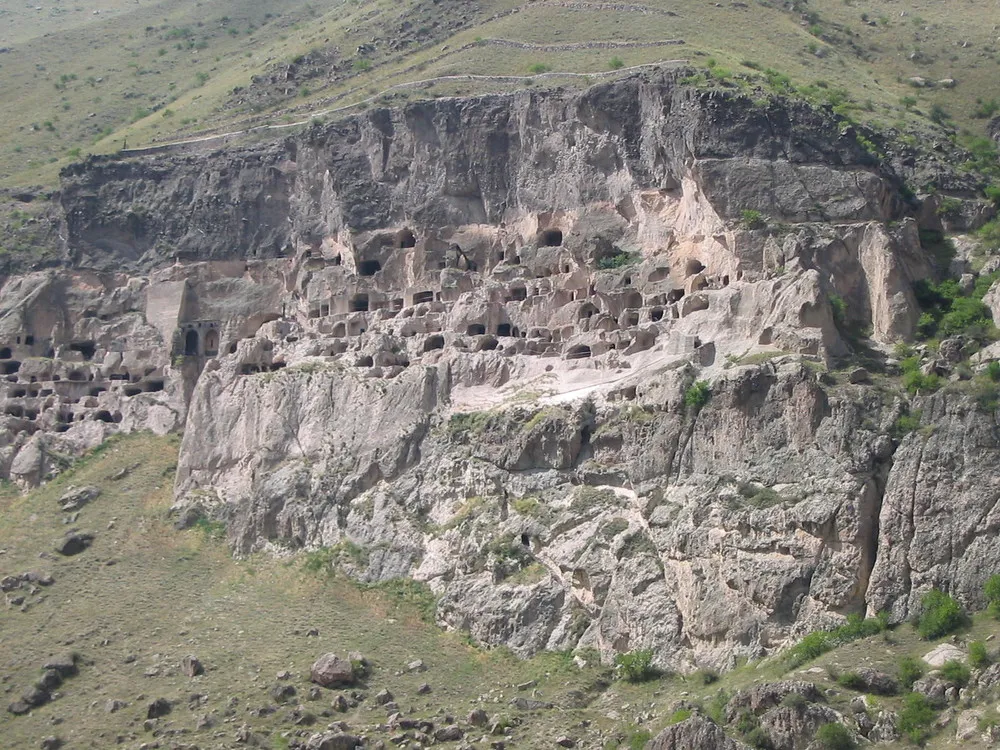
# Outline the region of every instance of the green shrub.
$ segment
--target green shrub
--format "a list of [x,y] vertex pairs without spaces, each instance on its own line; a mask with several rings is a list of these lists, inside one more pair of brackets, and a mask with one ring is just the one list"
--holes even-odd
[[613,57],[609,62],[609,68],[612,70],[619,70],[625,67],[625,63],[621,58],[617,57]]
[[806,706],[809,702],[801,693],[795,692],[789,692],[782,698],[781,705],[785,707],[797,710]]
[[1000,249],[1000,219],[994,219],[981,227],[976,233],[979,240],[985,250],[992,251]]
[[988,578],[984,585],[984,594],[989,602],[1000,602],[1000,574],[994,574]]
[[550,66],[544,63],[534,63],[528,67],[528,72],[536,75],[545,73],[551,70]]
[[995,618],[1000,619],[1000,574],[995,574],[989,577],[984,585],[984,595],[988,604],[988,610]]
[[738,716],[735,724],[735,728],[738,733],[745,736],[752,732],[755,729],[759,727],[759,718],[751,710],[743,710]]
[[706,714],[712,721],[721,726],[726,723],[725,711],[729,701],[729,694],[723,689],[719,689],[705,705],[704,708]]
[[954,198],[946,197],[941,199],[935,212],[940,216],[947,217],[955,217],[960,216],[963,204],[961,200]]
[[691,709],[679,709],[672,714],[667,723],[671,725],[679,723],[691,717],[692,713]]
[[762,727],[758,726],[750,731],[745,736],[746,743],[758,750],[772,750],[773,744],[768,734]]
[[691,679],[695,682],[705,686],[713,684],[719,680],[719,676],[717,672],[705,669],[707,670],[699,670],[692,674]]
[[200,517],[193,523],[193,528],[197,529],[211,539],[217,540],[225,538],[227,528],[225,522],[212,520],[204,517]]
[[969,667],[959,660],[949,660],[943,664],[940,671],[943,678],[961,688],[967,685],[971,677],[971,673]]
[[639,683],[653,680],[660,676],[660,671],[652,665],[653,649],[637,649],[615,656],[615,673],[618,678],[633,683]]
[[630,732],[627,739],[629,750],[643,750],[652,738],[652,734],[647,730],[641,729]]
[[907,434],[919,429],[922,415],[920,411],[911,413],[901,414],[895,421],[890,430],[893,437],[900,439]]
[[517,513],[524,516],[537,517],[542,514],[542,507],[536,497],[530,496],[514,499],[511,503],[512,509]]
[[983,669],[990,665],[992,661],[984,641],[974,641],[969,644],[969,664],[976,669]]
[[302,565],[303,569],[308,572],[315,573],[324,572],[331,573],[333,570],[333,564],[338,557],[338,553],[335,549],[328,547],[323,547],[306,553]]
[[903,387],[911,394],[917,394],[921,392],[934,392],[941,386],[941,380],[939,376],[935,374],[924,374],[918,370],[904,373],[902,380]]
[[415,609],[421,620],[428,623],[435,623],[437,607],[437,598],[427,584],[410,578],[394,578],[374,583],[361,585],[362,590],[379,592],[395,602]]
[[921,694],[911,692],[904,697],[903,708],[899,714],[898,728],[901,732],[910,742],[920,745],[931,735],[930,729],[936,717],[936,712],[926,697]]
[[747,229],[751,230],[762,229],[767,226],[767,221],[760,211],[753,209],[746,209],[741,212],[741,224]]
[[977,98],[976,102],[977,106],[973,113],[973,117],[979,119],[989,119],[1000,110],[1000,101],[993,99],[984,102],[981,98]]
[[915,682],[923,676],[924,672],[924,667],[922,662],[910,656],[903,656],[899,661],[897,665],[897,677],[904,689],[910,690]]
[[1000,207],[1000,185],[990,185],[985,188],[984,192],[987,198],[993,202],[995,206]]
[[839,723],[828,723],[819,727],[816,733],[815,737],[820,747],[824,750],[853,750],[857,746],[854,737],[848,729],[843,725]]
[[965,626],[967,622],[967,617],[960,604],[947,594],[935,588],[927,592],[921,599],[921,611],[917,626],[918,631],[923,638],[931,640],[945,636]]
[[622,252],[612,256],[606,256],[598,259],[597,264],[598,269],[605,270],[614,269],[624,267],[635,263],[638,259],[633,253]]
[[829,651],[838,646],[883,632],[888,628],[888,616],[881,612],[876,618],[864,618],[856,614],[849,615],[846,623],[830,631],[816,631],[807,635],[785,654],[785,662],[788,669],[793,669]]
[[836,681],[840,686],[850,690],[861,691],[865,689],[866,683],[864,679],[855,671],[849,671],[840,674]]
[[699,410],[707,403],[711,396],[711,388],[708,382],[703,380],[698,380],[685,390],[684,401],[685,405],[695,410]]

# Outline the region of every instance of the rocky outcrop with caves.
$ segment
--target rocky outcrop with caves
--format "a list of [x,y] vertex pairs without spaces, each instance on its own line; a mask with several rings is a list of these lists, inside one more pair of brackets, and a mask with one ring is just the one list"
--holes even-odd
[[[185,429],[176,482],[177,512],[226,519],[236,552],[329,547],[341,568],[363,581],[415,577],[438,595],[437,621],[527,656],[542,649],[594,647],[604,656],[650,646],[661,666],[685,670],[767,653],[806,631],[882,609],[903,620],[928,586],[944,586],[971,602],[998,563],[988,471],[998,442],[991,405],[957,389],[912,402],[890,383],[825,373],[861,346],[883,348],[912,336],[920,315],[912,285],[934,271],[918,233],[941,220],[900,189],[920,171],[963,200],[967,225],[987,220],[992,209],[974,198],[975,181],[939,160],[873,156],[854,126],[806,104],[695,88],[664,71],[587,89],[447,99],[371,111],[270,144],[89,161],[65,171],[62,195],[69,256],[90,270],[46,272],[7,281],[0,295],[10,350],[5,353],[8,475],[27,485],[54,469],[51,455],[81,449],[120,429]],[[901,434],[899,417],[919,409],[927,429]]]

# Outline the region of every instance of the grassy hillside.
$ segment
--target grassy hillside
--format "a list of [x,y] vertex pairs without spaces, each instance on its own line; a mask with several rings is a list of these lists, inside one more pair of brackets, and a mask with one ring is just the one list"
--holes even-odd
[[[522,662],[502,650],[487,652],[472,647],[458,634],[442,632],[422,618],[432,599],[417,585],[392,584],[366,590],[323,571],[324,554],[231,560],[219,529],[209,524],[177,532],[167,520],[177,439],[136,435],[111,441],[45,487],[22,497],[7,489],[0,501],[0,577],[29,571],[50,572],[55,582],[32,593],[22,589],[10,593],[0,615],[0,680],[7,704],[39,678],[41,665],[52,655],[77,653],[80,673],[64,682],[55,700],[22,717],[0,711],[0,734],[5,748],[34,748],[45,736],[58,735],[72,748],[113,746],[122,737],[129,747],[158,738],[211,746],[230,741],[245,723],[265,747],[284,748],[297,733],[307,735],[333,721],[345,720],[354,732],[384,737],[387,710],[375,704],[374,693],[388,687],[406,715],[445,725],[449,716],[462,720],[476,707],[511,725],[510,747],[552,747],[554,738],[566,734],[587,747],[641,747],[648,735],[696,710],[718,718],[728,696],[748,685],[791,677],[817,683],[830,706],[844,712],[857,693],[843,676],[866,666],[897,674],[904,656],[919,657],[934,647],[907,625],[842,646],[791,671],[784,656],[748,665],[720,677],[704,673],[634,684],[614,679],[612,671],[593,662],[580,669],[567,654],[550,654]],[[309,698],[309,666],[319,654],[360,651],[374,663],[359,705],[342,714],[331,710],[331,700],[352,690],[322,691],[318,699]],[[56,501],[70,486],[100,486],[102,493],[70,527]],[[67,558],[53,553],[54,543],[71,527],[96,533],[92,547]],[[958,642],[989,639],[1000,631],[998,620],[980,614],[971,629],[959,633]],[[160,697],[173,703],[172,713],[145,727],[149,703]],[[954,740],[955,718],[933,731],[928,747],[944,747]],[[199,657],[206,674],[189,679],[180,668],[186,655]],[[553,707],[530,711],[510,703],[516,697],[551,702]],[[297,693],[281,704],[270,693],[276,685],[292,685]],[[898,710],[905,699],[891,696],[875,698],[879,709]],[[407,665],[420,658],[427,671],[407,671]],[[105,707],[115,699],[127,705],[110,714]],[[489,731],[465,727],[473,741]],[[10,602],[17,595],[27,596],[23,605]],[[432,687],[428,694],[418,691],[424,681]]]
[[[82,0],[71,9],[34,11],[34,6],[1,11],[10,24],[0,36],[0,96],[5,103],[0,127],[0,185],[54,184],[58,166],[90,152],[102,152],[260,125],[308,121],[313,114],[362,102],[472,93],[530,85],[585,85],[586,78],[528,77],[542,73],[597,73],[680,58],[735,75],[758,76],[764,68],[789,76],[796,85],[822,88],[835,101],[852,101],[859,117],[883,125],[928,116],[977,136],[1000,99],[1000,43],[992,22],[997,12],[996,0],[918,1],[903,7],[888,0],[792,3],[794,10],[771,0],[717,4],[696,0],[651,0],[643,4],[493,0],[468,3],[455,0],[347,0],[327,7],[294,0],[276,6],[259,0],[146,0],[131,5],[118,0]],[[416,81],[456,76],[518,76],[513,80],[472,79],[405,86]]]

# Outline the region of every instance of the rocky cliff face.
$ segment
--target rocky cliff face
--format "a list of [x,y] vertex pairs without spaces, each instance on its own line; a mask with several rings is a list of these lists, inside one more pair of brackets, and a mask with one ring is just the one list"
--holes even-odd
[[[942,228],[932,204],[901,198],[902,183],[929,176],[956,195],[971,195],[972,179],[883,143],[878,159],[850,124],[801,104],[696,90],[664,72],[574,92],[541,92],[417,103],[400,110],[376,110],[276,143],[221,151],[93,161],[66,171],[62,196],[70,255],[99,270],[10,279],[0,293],[6,336],[42,350],[7,351],[6,409],[36,409],[30,426],[8,423],[10,476],[38,482],[59,439],[90,446],[114,429],[185,429],[176,487],[179,514],[226,517],[236,552],[327,546],[342,569],[368,582],[413,576],[439,595],[438,622],[526,655],[547,648],[597,647],[604,656],[650,645],[664,667],[729,666],[738,655],[756,656],[849,614],[889,610],[895,619],[907,618],[924,589],[941,584],[970,601],[1000,562],[992,525],[991,455],[997,448],[995,405],[957,388],[912,404],[891,382],[824,373],[857,348],[860,327],[875,350],[912,335],[919,315],[911,285],[932,271],[917,228]],[[963,227],[985,219],[991,209],[971,198],[963,205]],[[902,436],[897,421],[909,409],[925,427]],[[73,417],[54,433],[47,421],[66,411]]]

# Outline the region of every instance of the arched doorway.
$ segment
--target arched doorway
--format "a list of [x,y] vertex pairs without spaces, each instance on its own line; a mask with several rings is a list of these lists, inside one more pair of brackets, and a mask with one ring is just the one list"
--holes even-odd
[[197,331],[193,329],[189,329],[185,335],[184,354],[188,356],[198,355],[199,351],[199,336]]
[[206,356],[214,356],[218,353],[219,339],[219,335],[217,331],[213,329],[208,331],[205,336],[205,340],[204,347]]

